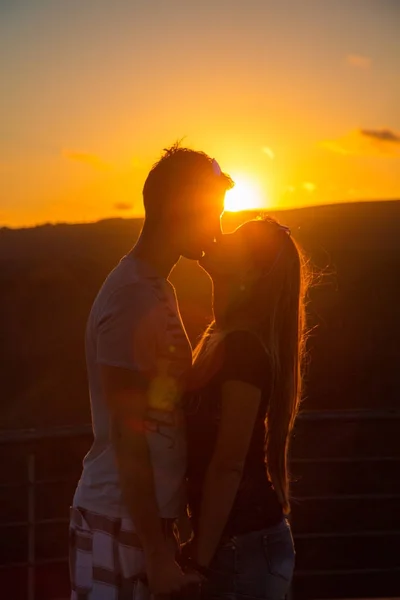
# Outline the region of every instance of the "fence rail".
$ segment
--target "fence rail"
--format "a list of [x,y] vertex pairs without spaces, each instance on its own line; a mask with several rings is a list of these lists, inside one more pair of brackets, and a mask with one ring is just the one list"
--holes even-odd
[[[0,482],[0,494],[7,489],[27,487],[28,508],[27,519],[0,523],[0,528],[3,538],[16,528],[26,527],[28,531],[27,542],[27,561],[0,564],[0,571],[17,568],[27,568],[28,574],[25,597],[29,600],[40,600],[35,593],[35,575],[37,567],[44,565],[53,565],[66,562],[68,557],[40,558],[36,557],[36,535],[39,527],[47,525],[68,525],[68,518],[37,518],[36,486],[73,482],[70,476],[37,478],[35,451],[27,447],[26,457],[26,478],[24,482]],[[92,436],[91,425],[64,427],[47,430],[25,430],[0,432],[0,447],[32,446],[45,440],[84,438]],[[400,420],[400,410],[359,411],[317,412],[302,413],[299,417],[299,423],[354,423],[358,424],[372,422],[381,423],[385,421]],[[400,456],[379,456],[375,452],[373,456],[320,456],[305,457],[291,456],[291,464],[300,467],[306,465],[324,466],[328,469],[336,464],[367,464],[388,463],[393,464],[395,470],[400,461]],[[295,541],[328,540],[379,537],[394,538],[398,537],[400,545],[400,528],[390,530],[382,529],[373,530],[345,531],[295,532]],[[365,568],[299,569],[295,576],[300,579],[309,578],[317,576],[375,575],[388,573],[400,579],[400,560],[398,565],[390,568],[370,566]],[[375,501],[398,500],[400,505],[400,490],[399,493],[359,493],[319,494],[303,495],[300,502],[333,502],[339,505],[343,502],[352,501]]]

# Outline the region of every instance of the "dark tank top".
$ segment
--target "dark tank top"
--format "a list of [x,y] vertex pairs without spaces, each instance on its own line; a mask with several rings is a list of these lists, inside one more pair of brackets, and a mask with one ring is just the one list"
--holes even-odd
[[273,377],[269,359],[262,344],[254,334],[246,331],[236,331],[228,334],[219,344],[214,354],[209,380],[201,387],[188,394],[184,403],[187,428],[188,456],[188,497],[195,533],[198,525],[204,481],[208,466],[212,458],[218,432],[221,410],[221,392],[223,383],[229,380],[239,380],[250,384],[261,389],[261,400],[244,466],[241,482],[224,531],[224,536],[232,536],[259,530],[269,527],[281,521],[283,516],[282,507],[267,475],[265,460],[265,419],[272,388]]

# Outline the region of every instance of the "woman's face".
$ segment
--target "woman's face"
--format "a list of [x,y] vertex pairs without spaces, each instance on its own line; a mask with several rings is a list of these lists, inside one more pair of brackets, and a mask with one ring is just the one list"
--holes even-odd
[[221,317],[226,313],[227,309],[233,305],[238,305],[246,290],[246,284],[248,284],[249,276],[252,267],[248,251],[244,242],[244,237],[239,229],[232,233],[222,235],[219,239],[207,253],[203,257],[199,262],[200,266],[209,274],[213,282],[213,301],[214,315],[216,319]]

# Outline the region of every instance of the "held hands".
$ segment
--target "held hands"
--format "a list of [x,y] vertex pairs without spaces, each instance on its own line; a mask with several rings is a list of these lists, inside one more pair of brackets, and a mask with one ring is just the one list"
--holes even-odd
[[196,572],[201,575],[203,580],[207,575],[207,568],[198,562],[198,557],[196,541],[193,538],[186,543],[181,545],[180,549],[180,553],[178,559],[180,566],[186,571],[192,571]]
[[175,553],[171,551],[172,549],[165,546],[161,551],[152,553],[146,557],[147,567],[147,577],[149,588],[152,594],[157,595],[168,595],[179,591],[186,586],[195,584],[200,585],[202,579],[198,572],[191,570],[188,572],[183,572],[180,566],[175,559]]

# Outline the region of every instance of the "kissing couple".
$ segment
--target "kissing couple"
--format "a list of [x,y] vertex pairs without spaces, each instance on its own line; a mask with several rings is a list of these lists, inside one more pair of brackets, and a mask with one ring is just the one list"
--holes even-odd
[[[217,161],[206,154],[176,145],[165,151],[148,175],[143,188],[145,219],[138,241],[109,274],[93,303],[86,329],[86,356],[94,441],[83,461],[83,468],[70,511],[70,555],[71,600],[146,600],[150,598],[260,599],[281,600],[288,593],[294,569],[295,553],[288,517],[290,510],[287,458],[290,437],[300,401],[304,332],[304,299],[307,277],[304,257],[289,229],[270,217],[247,221],[232,233],[222,234],[220,221],[226,192],[235,184],[221,169]],[[181,256],[197,261],[212,280],[213,319],[193,351],[180,316],[177,297],[168,277]]]

